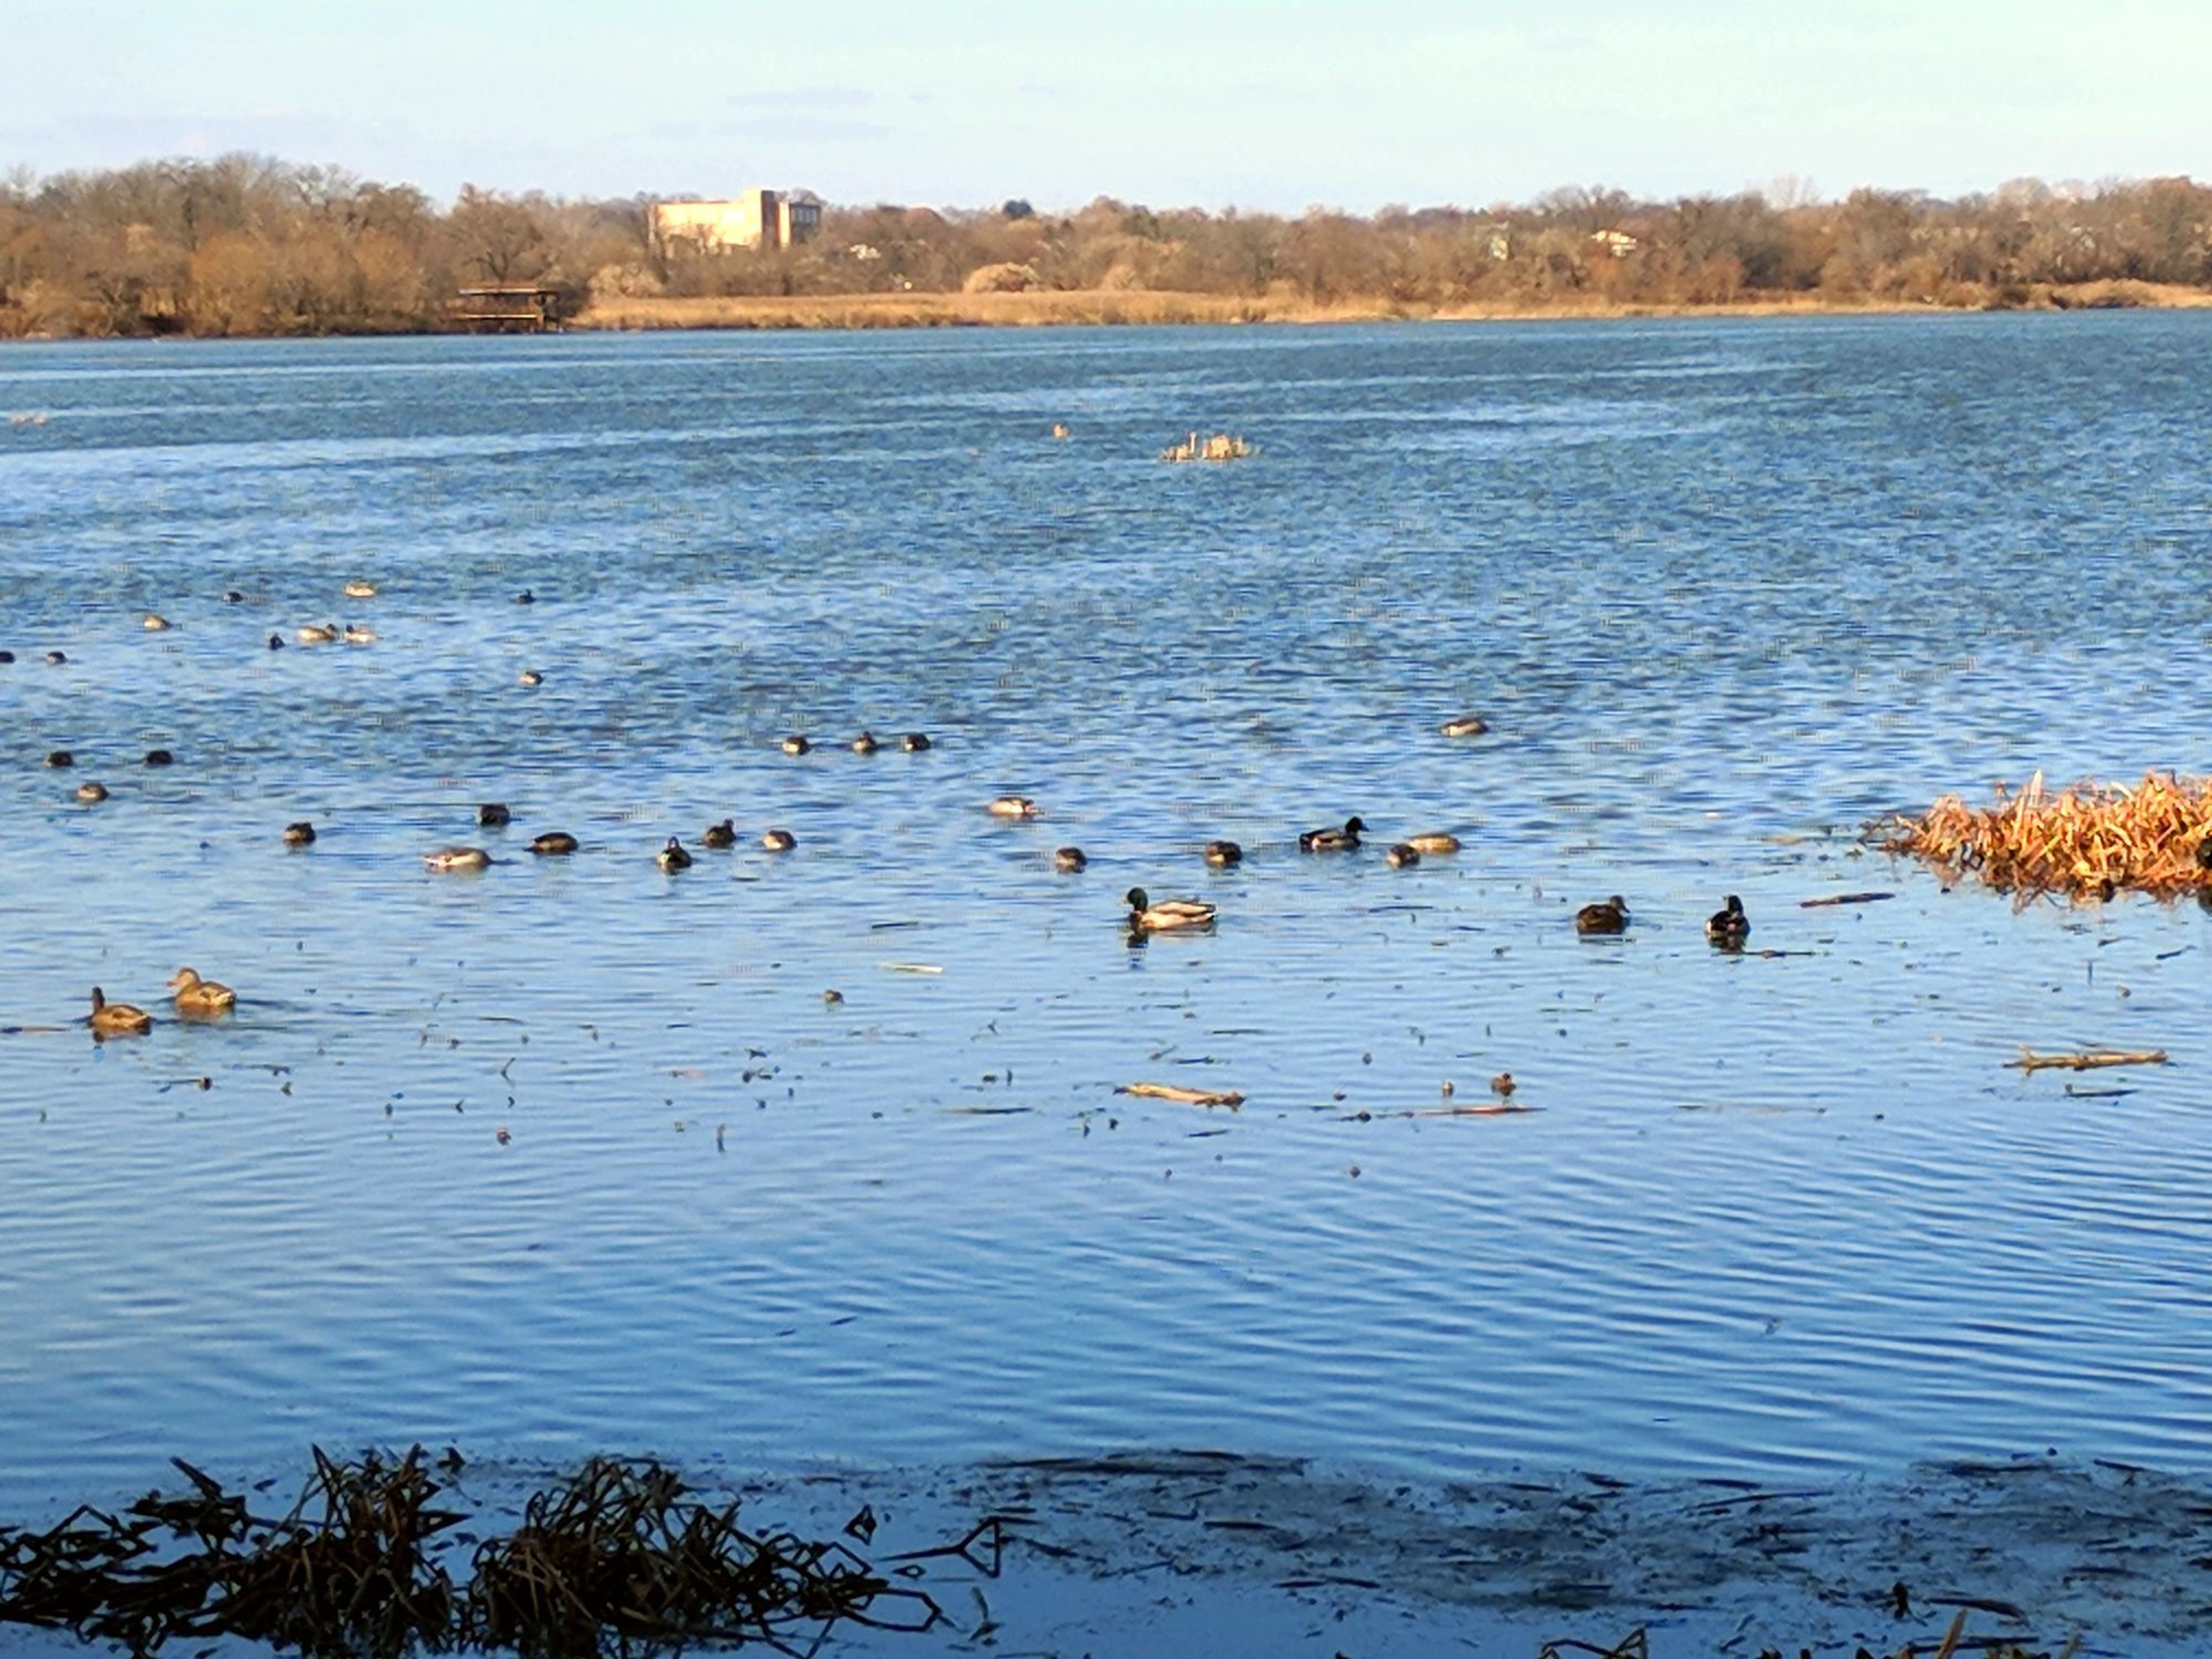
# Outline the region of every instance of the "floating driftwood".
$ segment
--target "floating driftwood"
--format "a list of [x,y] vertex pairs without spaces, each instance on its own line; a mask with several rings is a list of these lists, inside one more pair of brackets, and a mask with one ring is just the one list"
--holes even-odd
[[[840,1620],[891,1630],[927,1631],[943,1615],[924,1591],[894,1586],[842,1543],[741,1528],[735,1500],[720,1507],[695,1500],[679,1476],[659,1464],[599,1457],[528,1501],[520,1528],[477,1545],[471,1579],[457,1586],[447,1567],[459,1546],[433,1541],[468,1516],[431,1505],[443,1490],[418,1446],[400,1458],[371,1455],[351,1463],[315,1451],[315,1469],[297,1505],[280,1520],[255,1518],[246,1501],[182,1460],[173,1460],[192,1489],[181,1496],[151,1492],[113,1515],[82,1505],[46,1532],[0,1528],[0,1622],[62,1629],[149,1656],[174,1638],[242,1638],[307,1654],[398,1654],[448,1650],[576,1655],[756,1641],[785,1653],[819,1641]],[[971,1559],[985,1526],[998,1542],[997,1516],[944,1551]],[[846,1529],[864,1542],[874,1526],[865,1510]],[[436,1467],[458,1469],[463,1460],[451,1452]]]
[[1233,1091],[1218,1091],[1193,1089],[1179,1085],[1139,1082],[1120,1086],[1115,1092],[1132,1096],[1161,1099],[1194,1105],[1235,1109],[1242,1106],[1245,1097],[1242,1092]]
[[1818,908],[1864,904],[1892,899],[1896,895],[1890,891],[1863,891],[1820,896],[1801,901],[1801,908]]
[[2000,786],[1993,805],[1971,808],[1959,796],[1945,796],[1920,817],[1900,816],[1869,832],[1882,849],[1923,858],[1951,880],[1972,874],[1993,888],[2027,898],[2057,893],[2075,899],[2104,899],[2127,890],[2169,899],[2203,891],[2212,877],[2212,780],[2152,773],[2132,789],[2087,781],[2049,793],[2039,770],[2016,795]]
[[2024,1047],[2020,1059],[2007,1064],[2027,1073],[2052,1068],[2078,1071],[2127,1066],[2167,1064],[2169,1057],[2165,1050],[2122,1051],[2087,1051],[2067,1054],[2039,1054]]

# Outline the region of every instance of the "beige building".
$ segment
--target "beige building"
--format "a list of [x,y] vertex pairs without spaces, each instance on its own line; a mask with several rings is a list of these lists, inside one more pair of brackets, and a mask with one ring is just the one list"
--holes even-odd
[[652,205],[651,230],[656,251],[664,256],[682,244],[707,253],[740,247],[774,249],[791,246],[811,239],[820,228],[823,204],[811,190],[786,192],[756,186],[727,199],[665,201]]

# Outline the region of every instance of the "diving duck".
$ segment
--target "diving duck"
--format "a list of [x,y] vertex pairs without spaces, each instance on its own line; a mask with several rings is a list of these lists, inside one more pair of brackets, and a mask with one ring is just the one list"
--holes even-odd
[[1617,894],[1604,901],[1583,906],[1575,915],[1575,926],[1578,933],[1593,936],[1617,935],[1625,933],[1629,922],[1629,915],[1623,897]]
[[105,785],[94,781],[88,781],[77,786],[75,794],[76,799],[86,804],[96,804],[108,799],[110,793]]
[[301,644],[308,645],[334,641],[338,636],[338,629],[335,624],[307,624],[297,628],[295,636]]
[[1727,896],[1723,908],[1708,920],[1705,929],[1707,938],[1715,945],[1731,950],[1741,949],[1752,928],[1739,896],[1732,894]]
[[511,823],[511,810],[505,803],[492,802],[480,804],[477,816],[478,825],[484,827],[504,827]]
[[152,1016],[130,1004],[107,1002],[100,988],[94,986],[91,993],[92,1011],[87,1020],[96,1038],[128,1034],[143,1034],[149,1030],[153,1024]]
[[1425,854],[1449,854],[1461,851],[1462,844],[1459,838],[1449,833],[1432,832],[1415,835],[1407,838],[1405,844],[1417,852]]
[[544,856],[563,856],[575,853],[580,846],[577,838],[567,832],[555,830],[541,833],[532,840],[529,850],[534,854]]
[[346,597],[359,599],[371,599],[378,595],[379,590],[374,583],[361,580],[355,580],[345,582],[343,591]]
[[1208,865],[1217,868],[1231,868],[1240,865],[1244,855],[1239,843],[1227,840],[1214,840],[1205,843],[1201,854]]
[[302,847],[313,844],[316,839],[316,832],[311,822],[299,821],[288,824],[282,834],[283,842],[288,846]]
[[44,764],[49,768],[64,769],[73,767],[75,763],[73,753],[66,750],[57,750],[49,753],[45,758]]
[[518,675],[519,684],[528,688],[534,688],[543,684],[544,678],[542,672],[533,669],[526,669]]
[[0,665],[14,664],[16,660],[15,655],[12,650],[0,649]]
[[376,642],[378,636],[374,629],[365,625],[349,623],[344,626],[342,635],[343,641],[350,645],[361,646]]
[[44,660],[48,666],[67,665],[69,659],[64,652],[55,648],[46,653]]
[[794,834],[787,830],[781,828],[766,830],[762,836],[762,847],[769,852],[782,853],[794,849],[798,843]]
[[694,861],[690,854],[684,848],[677,837],[672,836],[655,856],[655,861],[664,872],[675,872],[690,867]]
[[1385,863],[1393,868],[1404,868],[1416,866],[1420,862],[1421,855],[1419,851],[1410,843],[1394,843],[1385,850]]
[[1128,924],[1132,931],[1139,933],[1185,930],[1210,927],[1217,917],[1215,905],[1191,899],[1169,899],[1154,905],[1143,888],[1131,888],[1125,896],[1129,908]]
[[453,846],[429,851],[422,855],[426,870],[435,872],[475,872],[487,867],[492,861],[489,853],[483,848],[467,846]]
[[158,613],[149,612],[145,616],[142,625],[145,632],[168,631],[173,625],[170,621]]
[[1301,851],[1310,853],[1348,852],[1358,850],[1361,845],[1361,836],[1366,827],[1361,818],[1355,815],[1348,819],[1341,828],[1324,828],[1302,832],[1298,842]]
[[1087,867],[1087,857],[1079,847],[1068,846],[1057,848],[1054,854],[1054,868],[1062,873],[1079,873]]
[[1468,714],[1448,720],[1440,727],[1441,734],[1452,739],[1484,734],[1489,730],[1486,721],[1479,715]]
[[1033,799],[1018,795],[1006,795],[993,799],[987,809],[992,816],[1010,818],[1032,818],[1037,816],[1038,809]]
[[787,755],[797,757],[809,753],[812,746],[809,738],[805,734],[793,734],[783,738],[781,744],[781,750]]
[[285,648],[285,643],[280,635],[273,633],[268,636],[267,649],[270,651],[280,651]]
[[151,768],[170,767],[174,762],[174,757],[171,751],[164,748],[156,748],[148,751],[144,757],[143,765]]
[[874,755],[881,745],[870,732],[865,730],[854,738],[850,745],[854,752],[862,755]]
[[910,732],[902,738],[901,746],[906,752],[918,752],[929,750],[932,746],[931,739],[924,733],[918,732]]
[[179,1012],[186,1017],[206,1017],[228,1012],[235,1006],[236,994],[230,988],[203,978],[191,967],[183,967],[167,984]]
[[726,849],[735,847],[737,837],[732,819],[726,819],[708,826],[701,836],[701,845],[712,849]]
[[227,590],[222,597],[225,603],[231,605],[241,604],[245,602],[246,597],[243,592],[237,590]]

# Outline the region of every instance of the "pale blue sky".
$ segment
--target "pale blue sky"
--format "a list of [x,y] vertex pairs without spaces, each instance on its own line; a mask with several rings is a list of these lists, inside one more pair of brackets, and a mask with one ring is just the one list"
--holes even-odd
[[573,194],[724,193],[746,182],[813,187],[832,201],[1074,206],[1101,192],[1153,204],[1284,210],[1522,200],[1561,183],[1605,183],[1652,195],[1734,190],[1795,174],[1832,197],[1863,183],[1956,194],[2027,174],[2081,180],[2212,170],[2212,0],[1828,0],[1828,3],[1339,3],[1334,0],[1133,0],[1128,3],[769,4],[546,1],[0,0],[0,164],[45,172],[245,149],[420,185],[442,198],[463,182]]

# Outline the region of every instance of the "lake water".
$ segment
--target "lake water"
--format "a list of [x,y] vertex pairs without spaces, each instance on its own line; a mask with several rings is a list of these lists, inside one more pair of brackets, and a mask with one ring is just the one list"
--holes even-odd
[[[782,1472],[1200,1444],[1434,1481],[1514,1468],[1788,1480],[2036,1449],[2212,1474],[2212,1050],[2203,1015],[2211,921],[2194,906],[2014,907],[1857,849],[1867,818],[2002,780],[2204,769],[2212,642],[2212,313],[1282,329],[11,346],[0,362],[0,1513],[143,1486],[173,1451],[219,1471],[296,1467],[307,1446],[423,1440],[523,1461],[624,1449]],[[98,1045],[76,1024],[92,985],[164,1012],[162,982],[184,963],[240,988],[234,1018]],[[2172,1066],[2077,1079],[2006,1069],[2021,1045],[2166,1048]],[[1126,942],[1119,896],[1132,884],[1219,905],[1212,935]],[[1230,466],[1164,466],[1157,452],[1192,428],[1243,432],[1260,453]],[[1301,857],[1295,832],[1358,812],[1381,839],[1355,857]],[[1715,953],[1700,923],[1732,891],[1771,956]],[[653,852],[728,815],[744,838],[671,878]],[[1636,916],[1625,940],[1579,940],[1573,908],[1619,891]],[[1243,1091],[1237,1113],[1116,1095],[1137,1080]],[[1427,1115],[1510,1069],[1523,1115]],[[1381,842],[1436,828],[1466,850],[1396,872]],[[265,647],[326,619],[372,624],[373,646]],[[479,875],[430,875],[418,855],[460,841],[499,858]],[[848,751],[860,728],[931,734],[927,753]],[[523,850],[544,829],[581,837],[568,861]],[[1037,799],[1033,823],[985,814],[1002,791]],[[1891,902],[1806,910],[1801,900],[1863,888]],[[1246,844],[1240,871],[1200,861],[1212,836]],[[1492,732],[1449,742],[1437,723],[1474,709]]]

